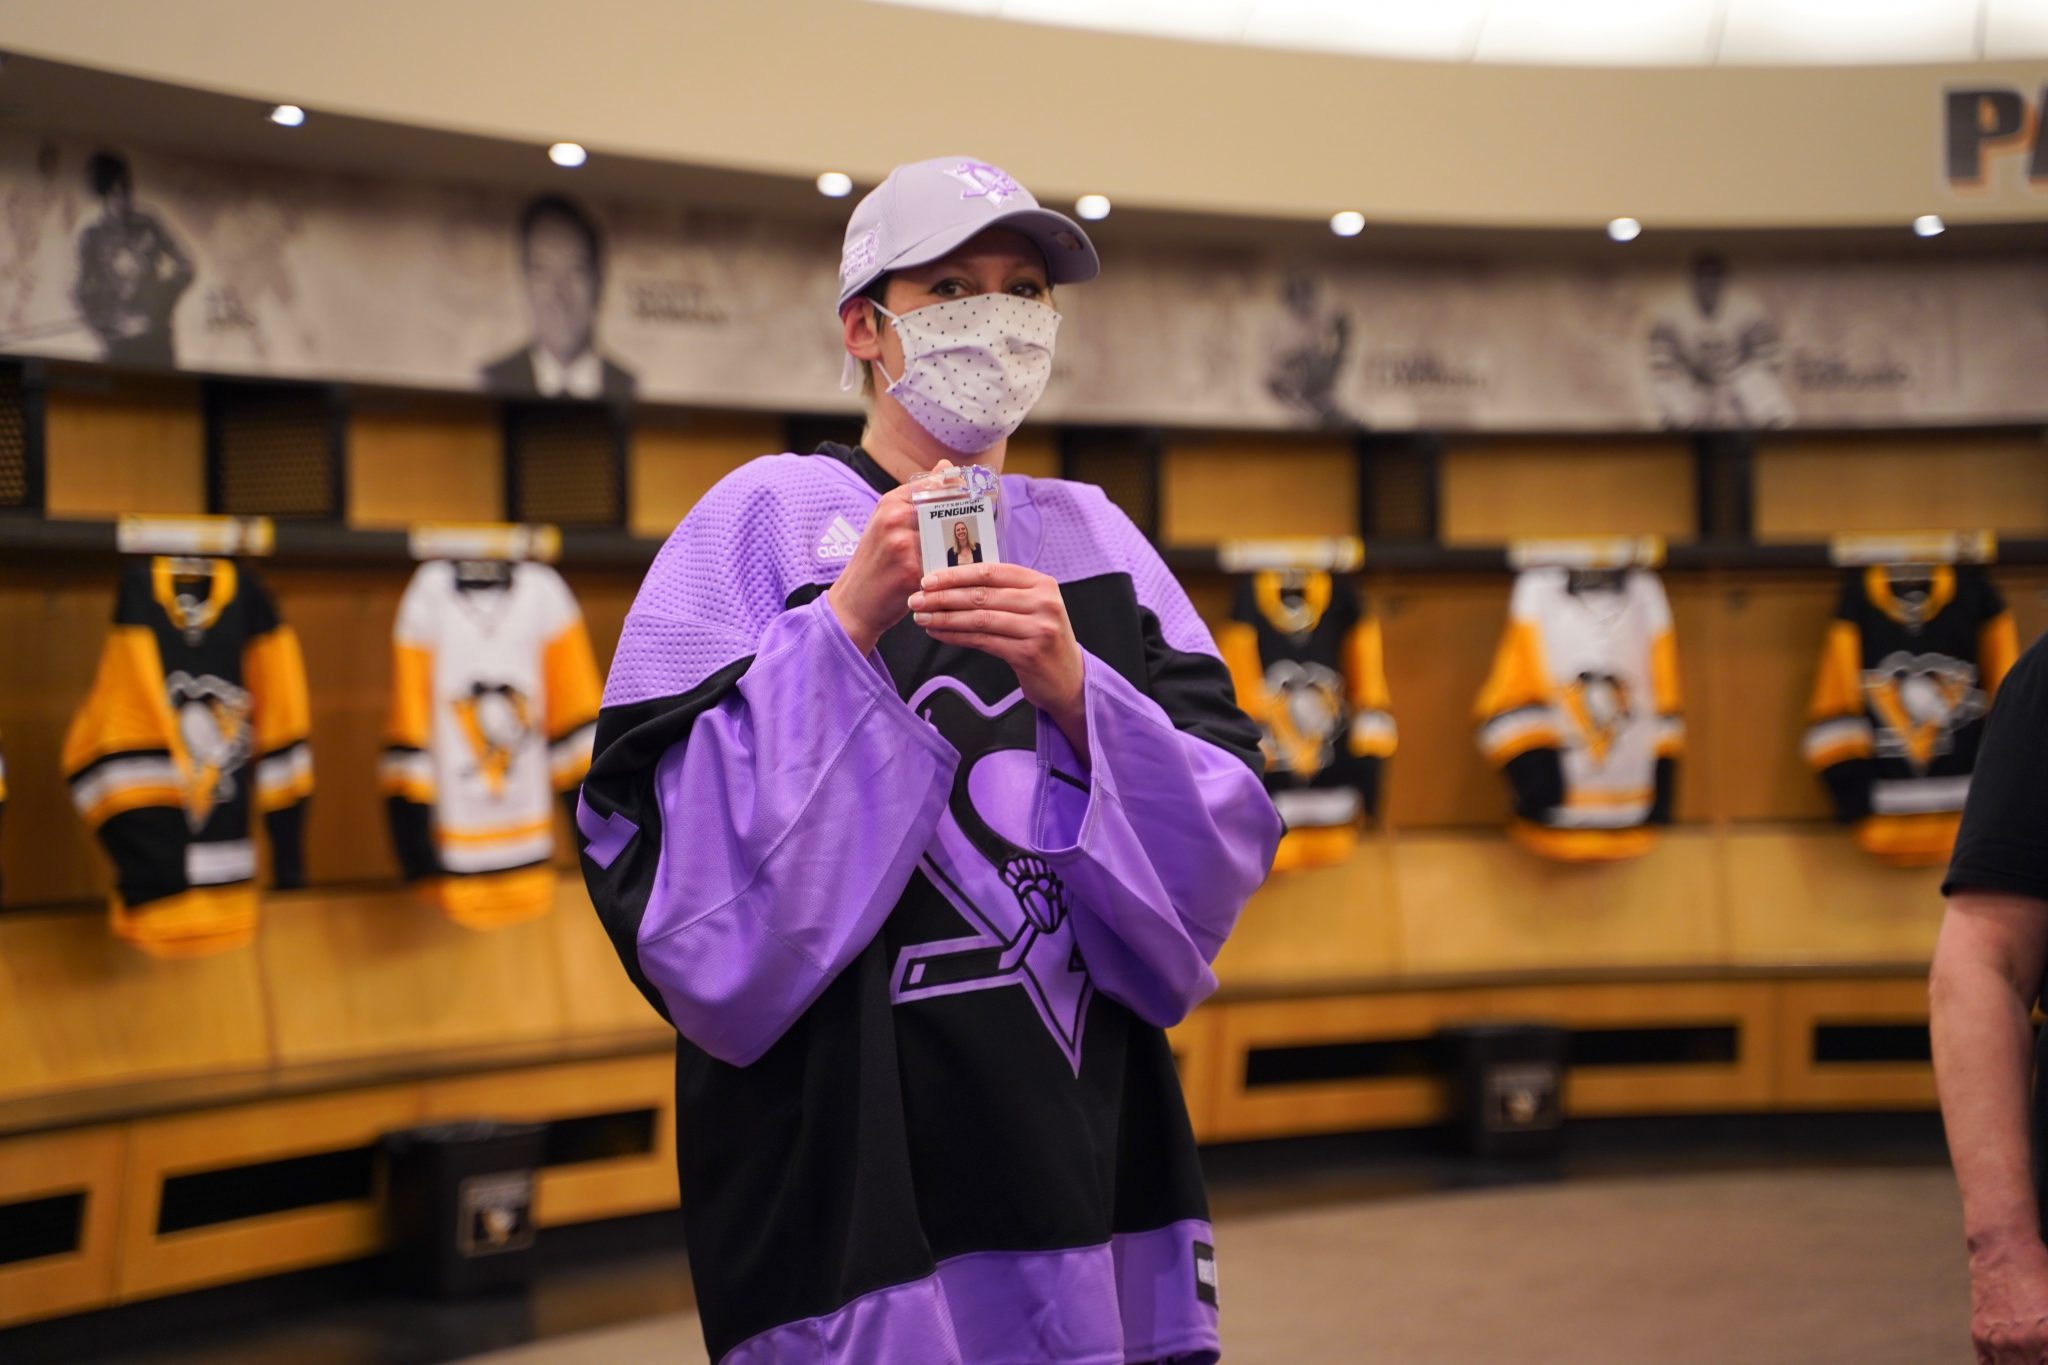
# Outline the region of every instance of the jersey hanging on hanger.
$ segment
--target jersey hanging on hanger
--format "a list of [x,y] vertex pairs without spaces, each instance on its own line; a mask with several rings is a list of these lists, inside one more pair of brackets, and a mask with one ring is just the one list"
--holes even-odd
[[123,569],[114,618],[89,695],[66,735],[62,762],[75,802],[107,851],[117,878],[110,912],[115,933],[156,956],[188,956],[239,945],[251,937],[257,920],[256,855],[250,836],[252,813],[264,814],[275,885],[301,886],[303,810],[312,787],[307,686],[299,644],[255,574],[228,560],[157,557]]
[[1379,623],[1362,610],[1353,581],[1324,572],[1263,570],[1241,579],[1231,620],[1218,631],[1217,645],[1230,670],[1241,708],[1260,725],[1267,788],[1288,828],[1274,861],[1274,872],[1342,862],[1356,847],[1360,819],[1377,813],[1382,763],[1396,749],[1397,731],[1390,709]]
[[548,565],[434,561],[420,565],[401,602],[394,637],[394,691],[381,777],[401,868],[451,919],[475,929],[492,928],[541,915],[554,904],[555,794],[573,794],[588,769],[600,684],[583,618],[565,581]]
[[1944,863],[1952,850],[1990,702],[2017,655],[2017,634],[2011,614],[1981,567],[1943,565],[1912,571],[1879,566],[1850,570],[1824,646],[1804,747],[1806,756],[1825,781],[1841,821],[1855,825],[1857,843],[1876,857],[1903,867]]
[[1676,760],[1684,745],[1674,636],[1668,602],[1657,576],[1642,568],[1616,572],[1544,567],[1523,571],[1514,587],[1508,625],[1477,708],[1481,751],[1505,773],[1515,795],[1515,838],[1539,854],[1572,862],[1638,857],[1654,844],[1653,826],[1669,823]]

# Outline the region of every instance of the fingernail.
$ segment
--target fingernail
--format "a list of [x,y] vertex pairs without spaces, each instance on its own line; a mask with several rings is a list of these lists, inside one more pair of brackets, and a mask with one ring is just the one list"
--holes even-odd
[[932,589],[935,585],[936,575],[927,575],[921,580],[920,587],[926,589]]
[[924,596],[922,592],[918,592],[911,595],[908,600],[907,605],[910,610],[915,611],[921,609],[924,604]]
[[913,618],[916,623],[920,625],[928,625],[932,618],[932,614],[920,612],[914,613]]

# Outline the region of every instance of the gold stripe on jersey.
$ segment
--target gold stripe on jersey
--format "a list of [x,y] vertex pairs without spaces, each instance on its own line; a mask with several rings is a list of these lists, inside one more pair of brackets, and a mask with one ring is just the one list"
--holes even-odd
[[1894,589],[1891,570],[1881,564],[1866,568],[1864,579],[1866,596],[1871,603],[1899,625],[1917,626],[1938,616],[1954,599],[1956,592],[1956,573],[1949,565],[1932,565],[1928,576],[1929,592],[1925,602],[1910,607],[1898,597]]
[[[1334,594],[1334,580],[1327,572],[1292,576],[1275,570],[1263,570],[1254,575],[1252,587],[1256,609],[1275,630],[1284,635],[1299,636],[1313,631],[1330,604]],[[1291,577],[1298,581],[1301,595],[1300,602],[1290,604],[1283,593]]]
[[254,886],[246,882],[231,886],[199,887],[137,907],[126,906],[116,896],[110,908],[110,921],[115,935],[157,958],[195,957],[243,945],[253,940],[258,914],[258,899]]
[[239,585],[237,572],[233,560],[219,559],[202,561],[208,568],[209,595],[194,614],[187,616],[175,589],[182,576],[176,572],[174,558],[159,555],[151,560],[150,571],[153,597],[168,619],[175,627],[203,632],[211,629],[218,621],[226,607],[237,595]]
[[267,756],[310,738],[310,698],[303,683],[304,673],[303,655],[297,635],[289,625],[279,624],[275,629],[254,638],[243,650],[243,684],[252,695],[253,753]]
[[1646,825],[1617,829],[1559,829],[1517,819],[1510,828],[1511,837],[1525,848],[1547,858],[1572,862],[1620,861],[1642,856],[1654,848],[1657,836],[1653,827]]
[[547,913],[553,905],[558,875],[554,866],[545,864],[503,872],[437,878],[426,890],[427,897],[453,921],[471,929],[490,930],[532,919]]
[[446,846],[484,847],[527,841],[554,831],[552,818],[511,826],[483,829],[441,829],[436,832],[436,840]]
[[[545,736],[552,742],[559,742],[587,726],[594,726],[602,702],[599,674],[587,630],[580,616],[545,644],[542,657],[545,714],[542,721]],[[575,781],[581,780],[582,772],[578,771]]]

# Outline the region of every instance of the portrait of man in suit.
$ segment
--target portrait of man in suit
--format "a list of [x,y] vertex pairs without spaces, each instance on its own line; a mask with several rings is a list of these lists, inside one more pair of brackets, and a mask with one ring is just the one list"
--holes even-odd
[[635,375],[598,351],[595,325],[604,281],[604,243],[597,223],[584,208],[565,196],[548,193],[529,202],[519,222],[521,272],[534,334],[526,345],[482,367],[481,380],[487,390],[508,396],[627,400],[635,396]]

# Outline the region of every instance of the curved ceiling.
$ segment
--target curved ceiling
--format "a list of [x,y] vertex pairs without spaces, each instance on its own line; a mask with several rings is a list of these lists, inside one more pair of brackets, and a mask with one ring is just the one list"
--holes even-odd
[[1554,65],[1830,65],[2025,60],[2048,56],[2048,0],[1426,0],[1034,0],[869,0],[880,3],[1022,22],[1069,26],[1162,37],[1411,60]]
[[[344,4],[238,0],[0,0],[0,51],[245,101],[251,123],[287,161],[338,117],[486,139],[531,151],[541,176],[547,144],[569,138],[591,149],[586,178],[649,163],[781,177],[792,189],[831,169],[871,186],[895,164],[934,155],[970,154],[1002,165],[1050,202],[1098,192],[1127,210],[1323,223],[1337,210],[1357,211],[1373,226],[1543,229],[1599,235],[1611,218],[1638,218],[1651,239],[1673,230],[1857,228],[1903,235],[1917,215],[1938,213],[1960,225],[2048,221],[2048,145],[2035,146],[2048,61],[1930,60],[1910,65],[1576,66],[1413,61],[1232,43],[1180,41],[858,0],[356,0]],[[1490,0],[1488,32],[1505,32],[1495,12],[1604,13],[1616,34],[1677,0]],[[1475,0],[1325,0],[1313,13],[1404,15],[1415,24]],[[1825,0],[1851,29],[1877,34],[1887,13],[1923,10],[1929,0]],[[1959,177],[1948,133],[1959,89],[1994,91],[1963,113],[1985,127]],[[1984,33],[2018,31],[2012,0],[1933,0],[1977,16]],[[273,100],[305,106],[309,126],[289,134],[261,122]],[[1229,0],[1144,0],[1152,13],[1214,11]],[[1786,11],[1823,0],[1722,0],[1729,18],[1749,5]],[[0,70],[0,109],[9,102],[9,74]],[[1108,0],[1058,0],[1078,12]]]

